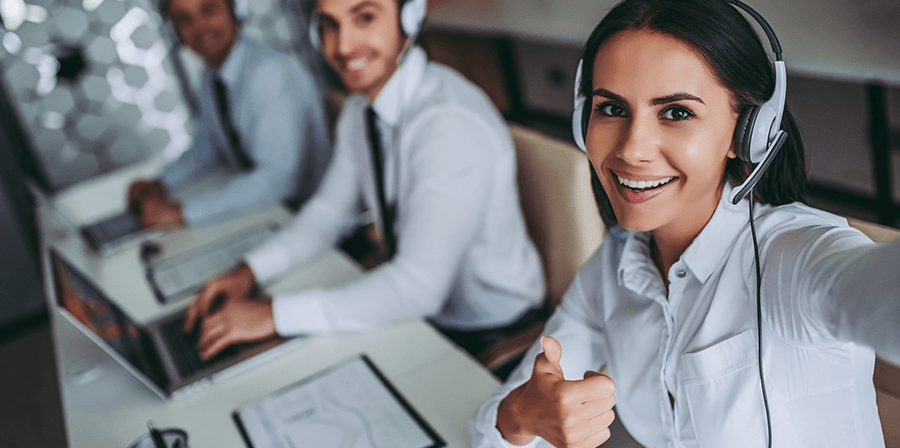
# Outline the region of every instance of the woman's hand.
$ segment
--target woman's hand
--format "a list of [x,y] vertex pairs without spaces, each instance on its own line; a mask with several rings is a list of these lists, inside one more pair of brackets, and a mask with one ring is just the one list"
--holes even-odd
[[564,378],[560,363],[562,348],[554,338],[548,336],[541,339],[541,345],[544,351],[535,358],[532,376],[528,381],[512,391],[501,402],[498,410],[497,427],[504,439],[515,445],[525,445],[538,436],[558,448],[594,448],[603,443],[610,437],[609,425],[614,421],[615,383],[608,376],[592,371],[586,371],[582,380],[568,381]]

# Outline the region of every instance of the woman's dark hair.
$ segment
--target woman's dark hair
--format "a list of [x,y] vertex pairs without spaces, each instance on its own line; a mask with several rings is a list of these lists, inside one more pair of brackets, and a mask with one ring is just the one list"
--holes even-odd
[[[614,7],[596,27],[586,42],[583,52],[583,72],[579,92],[588,99],[586,107],[590,107],[594,63],[601,45],[614,34],[627,30],[648,30],[670,35],[694,48],[707,65],[719,83],[730,91],[736,112],[743,113],[753,107],[765,103],[774,92],[775,76],[764,46],[750,24],[734,6],[725,0],[624,0]],[[754,199],[759,203],[780,205],[802,200],[807,180],[803,147],[798,128],[786,105],[781,127],[788,135],[786,142],[754,189]],[[600,183],[595,171],[591,169],[593,190],[604,222],[610,227],[617,222],[608,198]],[[725,177],[736,186],[742,183],[754,167],[749,163],[736,158],[726,162]]]

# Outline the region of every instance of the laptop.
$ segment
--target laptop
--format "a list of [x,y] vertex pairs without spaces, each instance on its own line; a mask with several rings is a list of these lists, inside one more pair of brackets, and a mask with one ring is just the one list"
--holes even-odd
[[215,382],[247,370],[276,357],[295,346],[304,339],[275,337],[262,341],[231,346],[209,361],[202,361],[196,349],[196,335],[183,334],[181,330],[185,317],[185,308],[143,325],[138,324],[104,294],[98,286],[55,251],[50,250],[50,259],[55,301],[59,313],[156,394],[165,399],[177,399],[195,392]]

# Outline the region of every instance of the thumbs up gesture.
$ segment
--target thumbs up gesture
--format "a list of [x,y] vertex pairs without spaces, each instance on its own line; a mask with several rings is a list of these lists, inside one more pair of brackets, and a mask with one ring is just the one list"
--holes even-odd
[[504,439],[515,445],[525,445],[538,435],[557,448],[594,448],[606,441],[610,435],[608,427],[614,421],[615,384],[611,378],[593,371],[586,371],[582,380],[569,381],[565,379],[560,364],[562,348],[558,341],[546,335],[540,342],[544,351],[536,356],[531,377],[528,381],[512,391],[501,402],[498,410],[497,427]]

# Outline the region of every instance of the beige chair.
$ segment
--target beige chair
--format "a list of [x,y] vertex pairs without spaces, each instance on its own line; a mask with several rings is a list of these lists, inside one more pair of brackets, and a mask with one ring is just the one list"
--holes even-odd
[[[877,358],[875,367],[874,378],[877,402],[885,439],[886,448],[900,448],[900,368]],[[848,218],[849,225],[860,230],[875,242],[884,242],[893,240],[900,237],[900,230],[852,218]]]
[[[580,267],[599,246],[604,234],[604,228],[591,190],[588,161],[585,153],[573,145],[512,123],[510,129],[516,147],[519,193],[528,231],[541,256],[547,287],[546,294],[552,308],[557,305]],[[540,335],[543,325],[541,321],[477,355],[478,359],[493,371],[521,355]]]

